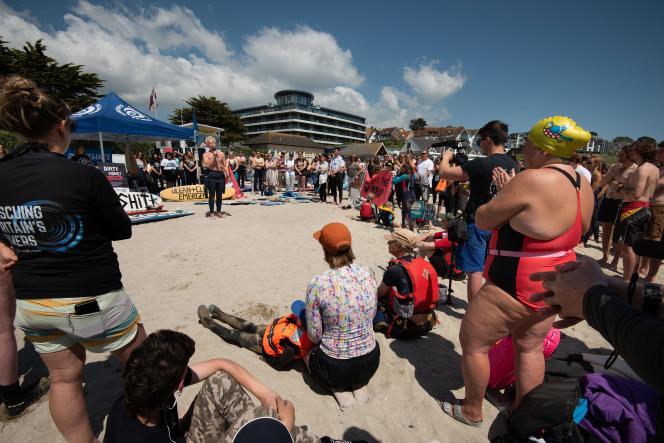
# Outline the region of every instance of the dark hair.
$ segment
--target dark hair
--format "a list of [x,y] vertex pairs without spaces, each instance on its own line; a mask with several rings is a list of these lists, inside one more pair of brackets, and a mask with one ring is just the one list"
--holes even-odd
[[657,145],[659,149],[660,148],[664,148],[664,140],[662,141]]
[[489,137],[495,145],[499,146],[503,145],[507,142],[509,129],[507,124],[499,120],[494,120],[487,123],[480,129],[479,129],[477,134],[479,135],[481,139]]
[[145,341],[132,352],[125,365],[123,376],[125,397],[124,402],[128,413],[133,416],[148,413],[162,407],[176,389],[195,350],[195,342],[185,334],[170,330],[160,330],[149,335]]
[[52,97],[36,86],[34,82],[19,76],[11,76],[3,80],[0,92],[0,128],[22,135],[27,139],[36,139],[44,137],[52,130],[55,125],[69,117],[70,111],[66,103],[59,99]]
[[653,138],[649,137],[641,137],[635,141],[632,146],[631,149],[637,152],[642,158],[644,162],[652,162],[655,160],[657,151],[656,142]]

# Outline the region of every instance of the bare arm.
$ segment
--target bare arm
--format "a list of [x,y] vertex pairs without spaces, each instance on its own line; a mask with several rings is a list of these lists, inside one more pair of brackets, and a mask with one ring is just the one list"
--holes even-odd
[[388,286],[383,282],[381,282],[377,290],[377,295],[378,299],[381,299],[387,296],[390,290],[390,287]]
[[495,229],[509,221],[509,219],[526,208],[528,204],[524,190],[532,186],[532,176],[534,171],[525,171],[510,180],[494,199],[478,208],[475,217],[475,222],[478,228],[486,230],[491,230]]
[[602,187],[606,186],[615,178],[616,172],[616,165],[612,165],[602,179],[599,186]]
[[207,378],[220,370],[225,372],[235,379],[238,383],[250,392],[266,407],[276,410],[276,399],[278,395],[239,364],[227,359],[218,358],[191,365],[190,367],[193,372],[192,384],[197,383]]
[[469,177],[467,173],[459,166],[452,167],[450,164],[450,160],[452,156],[451,151],[446,151],[443,155],[439,167],[439,173],[441,177],[447,180],[456,181],[469,181]]

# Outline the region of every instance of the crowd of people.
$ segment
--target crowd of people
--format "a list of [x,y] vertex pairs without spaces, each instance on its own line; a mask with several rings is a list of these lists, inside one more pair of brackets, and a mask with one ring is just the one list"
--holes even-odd
[[[350,228],[342,223],[328,223],[313,234],[330,269],[310,279],[304,302],[294,303],[291,313],[259,326],[225,313],[215,305],[197,307],[201,324],[227,341],[248,348],[281,367],[301,358],[315,381],[332,392],[342,409],[367,400],[367,386],[379,367],[381,351],[375,333],[396,339],[412,339],[428,334],[437,322],[439,270],[422,256],[426,250],[456,248],[458,267],[468,274],[468,303],[460,331],[465,399],[439,398],[440,407],[450,417],[471,427],[483,424],[483,401],[492,368],[488,352],[497,342],[509,336],[514,346],[515,391],[509,410],[518,411],[524,400],[544,382],[543,340],[552,327],[569,327],[584,318],[610,342],[648,386],[638,385],[660,395],[660,406],[652,418],[662,436],[664,418],[661,397],[664,392],[664,313],[660,286],[632,277],[641,270],[653,279],[660,261],[648,258],[639,265],[632,247],[643,236],[662,241],[659,194],[664,191],[663,171],[653,162],[664,159],[664,145],[644,136],[622,151],[620,162],[602,176],[602,165],[591,159],[587,175],[574,152],[586,144],[591,135],[569,118],[555,116],[538,121],[528,134],[521,166],[504,151],[508,130],[506,123],[491,120],[478,131],[477,144],[485,156],[463,162],[448,150],[436,164],[425,153],[419,158],[391,156],[379,162],[342,159],[339,150],[309,162],[302,155],[252,156],[246,161],[229,153],[228,158],[208,139],[202,161],[210,194],[210,215],[219,213],[227,174],[254,174],[255,193],[277,188],[282,164],[285,192],[305,191],[309,182],[324,202],[329,190],[335,203],[342,206],[344,182],[348,176],[349,200],[359,199],[355,184],[379,171],[392,171],[394,200],[404,213],[401,227],[384,236],[392,259],[379,283],[368,268],[356,262]],[[187,335],[167,329],[147,334],[138,312],[124,288],[112,241],[131,238],[132,228],[115,192],[101,172],[66,160],[63,156],[77,127],[66,104],[21,77],[5,78],[0,95],[0,127],[22,136],[26,141],[0,160],[0,219],[11,221],[0,225],[0,347],[5,358],[0,366],[0,396],[9,415],[17,416],[49,390],[49,384],[19,386],[13,322],[22,330],[50,371],[49,411],[58,430],[68,442],[95,442],[81,387],[86,352],[109,352],[123,364],[123,393],[109,412],[104,442],[146,441],[175,442],[234,441],[241,433],[270,432],[275,442],[281,428],[294,442],[336,442],[295,424],[295,407],[232,360],[217,359],[192,364],[195,342]],[[624,279],[609,279],[594,261],[577,258],[575,248],[592,229],[594,213],[604,232],[614,225],[613,244],[623,257]],[[415,234],[409,216],[409,207],[417,200],[427,201],[430,197],[463,214],[463,225],[449,223],[447,232]],[[152,174],[155,167],[167,186],[177,183],[181,164],[191,173],[197,165],[191,158],[178,161],[169,152],[165,158],[143,163],[143,172]],[[180,419],[176,402],[184,387],[200,382],[202,387],[187,414]],[[437,186],[444,179],[453,189],[446,200]],[[467,200],[463,206],[449,200],[463,192]],[[610,244],[605,245],[604,258],[608,261]],[[246,389],[261,403],[256,407]],[[642,352],[645,339],[651,352]]]

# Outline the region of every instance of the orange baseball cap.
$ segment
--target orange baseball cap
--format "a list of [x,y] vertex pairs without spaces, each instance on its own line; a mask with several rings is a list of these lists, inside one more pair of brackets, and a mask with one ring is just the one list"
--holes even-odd
[[320,230],[315,232],[313,236],[322,246],[325,251],[331,254],[338,254],[342,248],[351,246],[351,234],[347,226],[341,223],[335,222],[326,225]]

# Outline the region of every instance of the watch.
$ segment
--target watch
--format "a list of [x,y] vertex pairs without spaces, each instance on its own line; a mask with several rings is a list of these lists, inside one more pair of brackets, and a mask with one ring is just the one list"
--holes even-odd
[[661,286],[654,284],[647,283],[649,284],[645,284],[644,290],[643,303],[643,311],[657,317],[660,309],[662,299]]

